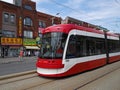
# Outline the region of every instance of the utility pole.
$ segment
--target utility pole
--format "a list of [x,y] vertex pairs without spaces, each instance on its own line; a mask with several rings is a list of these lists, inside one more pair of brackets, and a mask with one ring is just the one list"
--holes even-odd
[[0,31],[0,55],[3,59],[4,57],[4,47],[3,49],[1,41],[2,35],[2,28]]
[[0,57],[2,57],[2,49],[1,40],[2,34],[2,30],[0,30]]

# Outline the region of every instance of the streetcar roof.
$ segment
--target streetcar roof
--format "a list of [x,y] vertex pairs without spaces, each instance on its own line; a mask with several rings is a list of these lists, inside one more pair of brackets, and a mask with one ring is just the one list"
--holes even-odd
[[[97,33],[102,34],[103,34],[105,33],[101,30],[95,30],[97,29],[87,27],[81,26],[74,24],[57,24],[59,25],[50,26],[44,29],[42,33],[45,34],[43,33],[54,32],[62,32],[68,34],[71,30],[75,29],[84,31],[89,32]],[[113,36],[118,37],[118,35],[115,35],[117,34],[107,32],[108,37],[109,36]]]

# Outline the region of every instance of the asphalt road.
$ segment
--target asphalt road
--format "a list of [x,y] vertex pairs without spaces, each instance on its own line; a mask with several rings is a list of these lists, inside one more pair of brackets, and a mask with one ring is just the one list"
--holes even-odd
[[[34,70],[36,69],[36,66],[35,66],[37,58],[27,57],[26,59],[25,57],[23,61],[21,61],[15,60],[3,63],[0,63],[0,76],[11,74],[16,73],[27,71]],[[15,59],[14,57],[13,59]],[[9,58],[8,59],[9,61]]]

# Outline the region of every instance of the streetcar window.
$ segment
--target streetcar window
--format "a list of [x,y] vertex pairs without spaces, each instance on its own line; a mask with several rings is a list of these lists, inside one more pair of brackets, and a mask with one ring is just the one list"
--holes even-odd
[[94,55],[95,53],[95,43],[94,39],[90,38],[89,37],[86,41],[86,45],[87,51],[86,50],[87,56]]
[[42,44],[40,53],[39,57],[41,58],[45,58],[52,59],[62,58],[63,54],[63,51],[64,49],[67,36],[67,35],[60,32],[53,32],[49,33],[43,34],[42,40]]
[[120,50],[119,45],[120,47],[119,41],[117,40],[108,40],[108,48],[110,53],[119,52]]
[[105,52],[105,40],[101,39],[97,39],[96,42],[96,54],[105,54],[106,50]]
[[86,56],[86,49],[85,45],[86,47],[85,43],[86,45],[84,37],[79,36],[75,36],[74,35],[70,36],[70,37],[67,49],[66,56],[67,59],[72,58],[74,58]]
[[76,43],[75,39],[76,39],[74,36],[74,35],[70,37],[67,49],[66,58],[75,58],[76,52]]
[[89,56],[94,55],[105,54],[105,40],[101,38],[100,38],[86,37],[86,55]]
[[67,49],[66,54],[66,59],[72,58],[76,58],[80,57],[89,56],[103,54],[105,54],[105,40],[101,38],[96,38],[85,36],[75,35],[71,35],[69,40]]

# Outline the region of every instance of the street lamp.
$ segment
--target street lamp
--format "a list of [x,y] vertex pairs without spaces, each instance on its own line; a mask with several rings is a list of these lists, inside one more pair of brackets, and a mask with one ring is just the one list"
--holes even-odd
[[[54,21],[56,17],[55,16],[51,18],[52,20],[52,25],[56,24],[54,22]],[[59,15],[61,13],[56,13],[56,15]]]
[[55,17],[56,16],[52,17],[52,25],[54,25],[54,21]]

